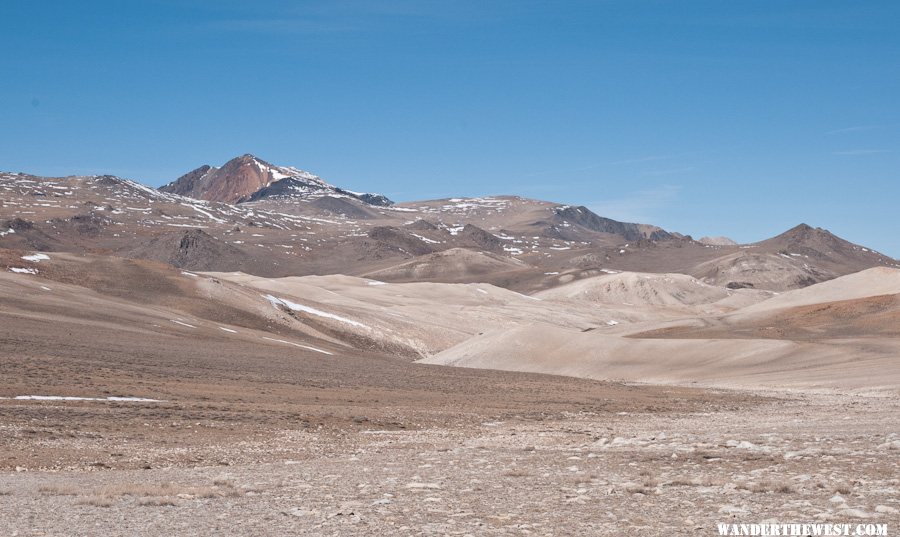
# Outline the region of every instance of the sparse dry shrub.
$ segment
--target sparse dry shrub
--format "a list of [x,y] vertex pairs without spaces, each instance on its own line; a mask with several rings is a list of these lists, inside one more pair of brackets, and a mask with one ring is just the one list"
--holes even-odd
[[166,498],[170,497],[175,498],[179,497],[188,498],[207,498],[234,497],[242,495],[243,491],[233,488],[233,483],[227,482],[227,484],[208,486],[187,486],[170,483],[154,484],[125,483],[106,486],[101,489],[101,494],[113,498],[126,496]]
[[174,506],[178,505],[172,500],[167,498],[147,498],[137,501],[138,505],[143,506],[154,506],[159,507],[170,506]]
[[836,486],[834,490],[835,493],[843,495],[848,495],[852,493],[852,488],[849,484],[843,483]]
[[[722,480],[704,476],[697,478],[679,477],[675,478],[667,483],[665,484],[672,486],[690,486],[703,487],[722,486],[725,482]],[[741,488],[739,484],[737,488]]]
[[107,496],[100,495],[102,496],[91,496],[81,499],[76,502],[79,505],[85,505],[95,507],[102,507],[107,508],[113,506],[113,499]]
[[744,462],[753,461],[774,461],[775,459],[771,454],[749,451],[744,452],[742,451],[739,458]]
[[105,486],[100,489],[101,494],[111,497],[136,496],[163,496],[174,495],[178,493],[175,488],[171,483],[165,483],[160,485],[135,483],[119,483]]
[[527,472],[519,470],[511,470],[503,473],[502,475],[505,477],[511,477],[515,478],[524,477],[529,477],[532,475]]
[[50,485],[42,486],[38,489],[40,493],[55,496],[78,496],[81,490],[73,485],[67,484],[60,484],[58,485]]
[[643,494],[649,494],[648,489],[644,486],[640,484],[632,483],[627,483],[623,488],[627,493],[634,494],[640,493]]
[[722,458],[722,454],[706,449],[698,449],[690,455],[692,459],[699,460],[706,460],[718,458]]
[[213,498],[222,497],[227,495],[231,495],[231,491],[222,491],[221,489],[210,487],[199,487],[189,492],[183,493],[185,494],[192,495],[201,498]]
[[789,483],[777,482],[770,480],[765,480],[759,482],[741,483],[737,488],[749,490],[753,493],[767,493],[771,492],[784,493],[793,493],[794,489]]

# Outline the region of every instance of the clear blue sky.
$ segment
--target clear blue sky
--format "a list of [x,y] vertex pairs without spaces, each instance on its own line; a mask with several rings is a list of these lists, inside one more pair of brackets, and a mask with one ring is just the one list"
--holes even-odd
[[692,235],[721,234],[753,242],[805,221],[900,258],[900,2],[892,1],[491,1],[264,1],[199,0],[35,1],[3,0],[0,9],[0,169],[41,174],[114,173],[158,186],[204,163],[217,165],[246,151],[277,164],[296,165],[351,189],[381,191],[398,200],[508,193],[588,206],[607,217],[653,223]]

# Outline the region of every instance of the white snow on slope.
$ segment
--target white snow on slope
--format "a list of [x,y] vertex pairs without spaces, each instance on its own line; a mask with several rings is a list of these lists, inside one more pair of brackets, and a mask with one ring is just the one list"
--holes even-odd
[[181,203],[181,205],[192,208],[197,212],[202,214],[206,216],[210,219],[218,223],[226,223],[226,221],[222,219],[216,217],[209,212],[200,208],[196,205],[191,203]]
[[294,311],[299,311],[322,317],[331,319],[348,324],[364,328],[368,328],[367,326],[359,322],[303,305],[297,304],[287,300],[278,298],[271,295],[264,295],[264,297],[276,307],[279,305],[284,306]]
[[[51,401],[100,401],[123,402],[166,402],[164,400],[134,397],[122,397],[114,396],[102,398],[66,396],[31,395],[23,395],[13,397],[14,400],[28,400]],[[1,398],[5,400],[10,398]]]
[[262,339],[276,342],[283,343],[310,350],[328,355],[333,355],[333,353],[320,349],[310,346],[300,344],[284,340],[271,338],[263,336]]

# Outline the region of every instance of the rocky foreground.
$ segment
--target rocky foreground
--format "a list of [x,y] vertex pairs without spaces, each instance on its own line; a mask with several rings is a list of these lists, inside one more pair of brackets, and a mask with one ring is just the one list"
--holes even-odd
[[[492,421],[487,415],[405,429],[373,422],[361,415],[346,423],[274,428],[217,446],[218,464],[194,463],[181,442],[164,442],[170,428],[173,440],[192,428],[211,439],[209,423],[178,421],[131,446],[121,446],[127,455],[144,449],[155,452],[147,469],[112,469],[101,463],[51,471],[21,468],[0,474],[0,523],[3,535],[134,535],[139,534],[274,535],[715,535],[715,522],[879,522],[896,529],[900,520],[900,403],[894,398],[846,395],[719,392],[714,399],[674,411],[649,407],[552,413],[516,412]],[[56,438],[57,447],[95,456],[116,447],[102,441]],[[18,437],[17,447],[27,449],[26,433],[20,427],[6,427],[5,438]]]

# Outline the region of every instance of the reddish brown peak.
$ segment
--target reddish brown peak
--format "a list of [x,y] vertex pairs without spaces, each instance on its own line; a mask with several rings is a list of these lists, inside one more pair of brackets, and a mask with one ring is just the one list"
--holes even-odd
[[234,203],[245,198],[271,183],[273,179],[269,171],[269,166],[250,155],[244,155],[228,161],[221,169],[210,175],[201,195],[203,199],[213,200]]
[[271,172],[272,166],[250,154],[245,154],[229,160],[221,169],[205,165],[183,176],[174,182],[164,186],[160,190],[206,200],[234,203],[246,198],[255,192],[269,185],[274,179]]
[[182,195],[190,195],[195,190],[198,183],[212,168],[210,165],[203,165],[182,176],[176,180],[159,188],[160,191]]
[[235,157],[228,161],[223,167],[224,168],[230,165],[262,164],[266,166],[272,166],[268,163],[251,154],[247,153],[242,155]]
[[802,223],[786,231],[777,237],[796,240],[802,240],[817,237],[833,237],[834,235],[827,230],[822,228],[815,228],[804,223]]

